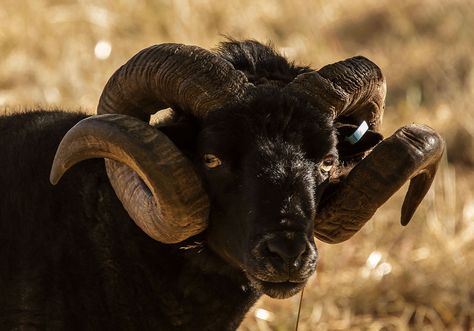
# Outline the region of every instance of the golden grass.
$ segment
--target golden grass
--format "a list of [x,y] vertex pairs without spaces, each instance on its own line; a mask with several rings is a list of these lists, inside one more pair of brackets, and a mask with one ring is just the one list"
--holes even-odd
[[[474,48],[474,3],[470,0],[406,0],[318,1],[296,0],[242,0],[237,2],[210,0],[193,1],[189,0],[164,1],[92,0],[69,1],[51,0],[3,0],[0,9],[0,96],[1,114],[39,106],[84,110],[93,113],[102,88],[112,72],[138,50],[155,43],[178,42],[214,47],[224,34],[236,37],[270,41],[290,58],[316,67],[357,54],[366,55],[382,67],[389,83],[384,133],[389,134],[404,123],[423,122],[439,130],[448,140],[448,152],[434,185],[409,227],[402,229],[398,223],[402,192],[391,199],[362,231],[349,241],[333,246],[319,243],[321,257],[317,275],[306,288],[299,330],[469,330],[474,328],[474,173],[474,112],[473,108],[474,86],[473,54]],[[253,308],[242,325],[240,330],[293,330],[299,297],[281,301],[264,298]],[[258,309],[269,311],[267,319],[256,318]],[[101,40],[103,48],[96,56],[94,50]],[[106,57],[108,44],[112,52]]]

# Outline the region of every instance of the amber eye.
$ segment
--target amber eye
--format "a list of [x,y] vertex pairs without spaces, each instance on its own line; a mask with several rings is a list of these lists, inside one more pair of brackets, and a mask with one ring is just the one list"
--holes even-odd
[[330,155],[332,156],[326,156],[320,164],[320,170],[324,173],[329,173],[333,167],[335,163],[335,159],[334,156]]
[[212,154],[204,154],[203,158],[205,163],[208,168],[215,168],[221,165],[222,163],[220,159],[216,156]]

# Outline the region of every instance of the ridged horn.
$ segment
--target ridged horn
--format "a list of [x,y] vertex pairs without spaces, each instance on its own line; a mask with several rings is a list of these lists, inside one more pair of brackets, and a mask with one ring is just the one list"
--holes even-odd
[[[161,109],[169,107],[198,118],[204,118],[208,112],[242,101],[251,87],[243,73],[234,69],[230,63],[202,48],[177,44],[160,44],[140,51],[114,73],[107,83],[101,96],[97,111],[98,115],[71,130],[61,144],[51,174],[51,181],[55,183],[70,166],[87,158],[105,157],[108,177],[117,195],[132,218],[150,237],[165,243],[179,242],[204,230],[206,226],[209,206],[207,197],[190,163],[165,136],[147,123],[151,115]],[[104,114],[120,114],[113,117],[99,117]]]
[[159,110],[170,107],[176,110],[180,110],[198,118],[204,118],[208,112],[243,101],[249,88],[253,86],[242,72],[234,69],[231,63],[211,52],[196,46],[190,46],[179,44],[160,44],[144,49],[134,56],[114,73],[107,83],[100,98],[97,114],[106,114],[111,113],[128,115],[148,121],[150,116]]
[[[401,224],[406,225],[430,187],[437,169],[438,164],[444,149],[444,141],[436,132],[427,126],[411,125],[399,129],[394,135],[378,144],[346,177],[332,183],[324,193],[321,199],[315,221],[315,235],[321,240],[332,243],[343,241],[349,238],[355,233],[372,217],[376,210],[406,182],[410,179],[410,186],[402,207]],[[317,71],[298,75],[288,87],[311,101],[319,111],[330,111],[334,122],[358,125],[365,120],[371,130],[378,131],[382,122],[386,90],[386,82],[379,67],[364,57],[358,56],[326,66]]]
[[315,221],[315,234],[319,239],[331,243],[337,243],[348,239],[360,229],[373,215],[378,208],[388,200],[406,181],[410,180],[409,188],[402,207],[401,221],[402,225],[406,225],[412,217],[416,209],[428,191],[433,181],[440,160],[443,153],[445,144],[441,136],[432,129],[426,126],[413,124],[400,128],[394,134],[377,145],[368,156],[355,166],[344,180],[329,188],[322,197]]
[[311,101],[319,111],[328,111],[332,113],[332,118],[343,123],[358,125],[365,120],[371,130],[378,131],[382,122],[386,90],[386,83],[383,75],[379,67],[365,57],[358,56],[349,59],[325,66],[319,70],[298,75],[287,87]]
[[53,163],[50,180],[55,185],[65,172],[77,163],[90,158],[106,158],[112,160],[109,166],[112,170],[116,179],[112,184],[125,209],[140,228],[151,237],[163,243],[177,243],[204,230],[207,224],[209,205],[199,179],[195,174],[191,164],[165,135],[144,122],[129,116],[111,114],[94,116],[81,121],[68,131],[59,146]]

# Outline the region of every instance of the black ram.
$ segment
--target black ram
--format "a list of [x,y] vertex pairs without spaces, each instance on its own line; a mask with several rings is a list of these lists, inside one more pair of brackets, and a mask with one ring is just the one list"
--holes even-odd
[[[301,290],[315,270],[318,255],[313,237],[329,242],[340,242],[352,236],[396,190],[412,179],[402,210],[402,223],[407,224],[430,186],[445,144],[437,133],[423,125],[406,125],[384,141],[378,132],[383,114],[386,85],[380,69],[366,58],[356,57],[315,70],[291,64],[271,48],[252,41],[228,41],[213,53],[198,47],[173,44],[156,45],[138,53],[112,76],[103,92],[96,117],[64,112],[37,112],[1,117],[0,125],[0,329],[77,330],[235,330],[247,311],[262,294],[285,299]],[[174,115],[149,126],[150,115],[170,106]],[[365,120],[368,132],[348,139]]]

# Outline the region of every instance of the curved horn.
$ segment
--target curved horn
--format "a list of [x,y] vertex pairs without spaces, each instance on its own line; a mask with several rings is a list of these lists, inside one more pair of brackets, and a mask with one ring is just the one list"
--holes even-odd
[[319,70],[298,75],[287,87],[297,93],[302,94],[322,111],[331,111],[333,119],[345,123],[359,125],[363,120],[367,121],[370,129],[378,131],[382,122],[386,90],[386,84],[385,79],[379,67],[365,57],[359,56],[325,66]]
[[208,112],[234,103],[241,102],[249,88],[253,86],[242,72],[234,69],[232,64],[211,52],[196,46],[190,46],[179,44],[160,44],[142,50],[116,71],[108,81],[100,98],[97,113],[102,114],[112,113],[130,115],[148,122],[150,116],[159,110],[169,107],[181,110],[202,119]]
[[376,210],[408,180],[410,180],[410,185],[402,207],[401,224],[405,225],[409,222],[419,204],[427,192],[433,180],[440,160],[444,150],[444,141],[435,131],[426,126],[413,124],[403,127],[375,147],[372,152],[355,167],[344,180],[338,183],[323,195],[315,221],[315,234],[319,239],[331,243],[337,243],[348,239],[354,234],[372,217]]
[[[144,122],[134,123],[131,128],[124,124],[132,119],[122,119],[124,126],[119,131],[127,132],[112,143],[116,146],[125,146],[121,149],[114,148],[99,152],[90,146],[108,145],[110,136],[106,131],[94,135],[88,128],[85,135],[72,133],[71,138],[65,139],[62,145],[81,155],[76,156],[67,154],[66,160],[81,157],[75,162],[92,157],[106,157],[106,168],[109,179],[117,195],[130,215],[139,226],[152,237],[163,242],[175,242],[183,240],[203,230],[207,221],[208,205],[207,198],[190,165],[185,165],[187,161],[171,143],[162,139],[149,139],[155,130]],[[234,69],[229,62],[202,48],[177,44],[160,44],[140,51],[114,73],[107,83],[101,96],[97,110],[98,114],[114,114],[129,115],[148,122],[151,114],[167,107],[186,112],[195,117],[202,118],[209,112],[237,102],[241,102],[252,85],[247,80],[243,73]],[[110,130],[110,125],[100,125],[97,130]],[[146,171],[136,165],[147,164]],[[95,141],[92,145],[88,144],[91,138]],[[84,145],[73,149],[74,144]],[[54,167],[52,180],[56,178]],[[133,147],[128,139],[134,140]]]
[[[150,47],[139,52],[113,74],[106,85],[100,99],[97,114],[107,114],[111,113],[129,115],[148,122],[151,115],[160,109],[171,107],[188,113],[201,119],[209,112],[240,101],[244,98],[247,91],[251,86],[242,72],[235,70],[229,62],[202,48],[177,44],[162,44]],[[164,185],[174,186],[177,193],[183,194],[191,190],[179,185],[179,177],[168,176],[167,183],[147,182],[148,187],[154,186],[152,197],[144,185],[136,185],[135,194],[139,198],[132,200],[126,199],[130,191],[129,181],[139,181],[135,171],[121,161],[106,160],[105,163],[109,179],[116,193],[129,213],[136,223],[156,224],[155,227],[165,227],[170,231],[166,236],[184,239],[204,230],[205,219],[196,219],[194,225],[190,223],[191,219],[187,216],[179,220],[174,212],[173,200],[160,199]],[[199,207],[206,210],[206,216],[209,208],[207,199],[196,179],[190,180],[203,195],[201,199],[206,201],[206,208],[195,202],[188,205],[192,208]],[[152,206],[154,210],[143,214],[137,211],[137,207],[140,203]],[[164,162],[158,163],[163,155],[151,152],[151,146],[149,154],[155,164],[165,166]],[[180,170],[180,176],[194,176],[193,169],[189,166],[186,171]],[[171,210],[168,214],[158,218],[154,216],[161,210]],[[183,225],[170,227],[167,223]],[[160,172],[158,165],[155,171]],[[159,241],[167,242],[156,237]],[[195,212],[200,213],[199,208]]]
[[81,121],[68,131],[59,145],[51,170],[50,181],[55,185],[65,172],[76,163],[91,158],[110,158],[108,168],[114,175],[113,187],[128,213],[139,227],[152,238],[164,243],[177,243],[204,230],[207,224],[209,204],[200,182],[194,172],[191,164],[165,135],[142,121],[129,116],[117,115],[100,115],[90,117]]

